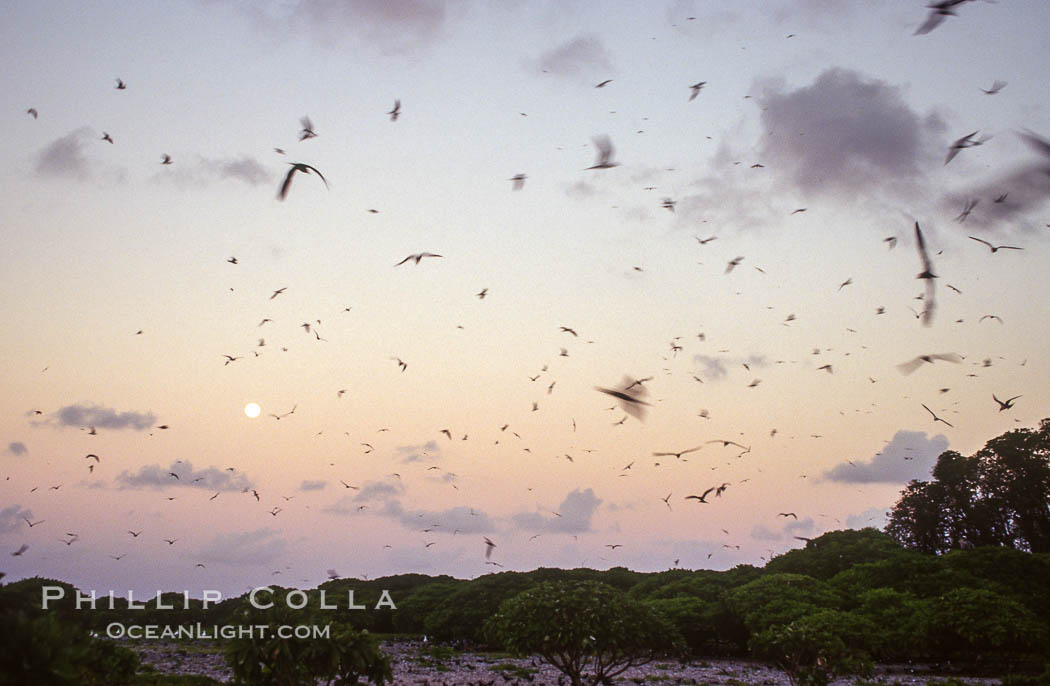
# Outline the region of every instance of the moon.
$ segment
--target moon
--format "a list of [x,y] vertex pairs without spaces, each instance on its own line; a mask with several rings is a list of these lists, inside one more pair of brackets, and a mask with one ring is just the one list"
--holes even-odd
[[261,411],[260,405],[254,402],[250,402],[244,406],[244,414],[249,418],[256,418],[260,415]]

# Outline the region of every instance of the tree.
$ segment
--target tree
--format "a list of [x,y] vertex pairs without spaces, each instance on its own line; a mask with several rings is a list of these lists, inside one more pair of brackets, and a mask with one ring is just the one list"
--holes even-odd
[[665,652],[682,650],[682,640],[676,629],[650,607],[603,583],[588,581],[584,582],[546,582],[535,586],[503,602],[498,611],[486,624],[486,630],[509,650],[519,654],[536,654],[568,676],[573,686],[606,684],[630,667],[645,664]]
[[827,583],[805,575],[781,573],[766,575],[727,592],[725,600],[730,610],[740,618],[752,635],[774,625],[787,625],[799,618],[823,609],[837,609],[842,603],[841,598]]
[[[233,683],[257,686],[312,686],[320,678],[331,684],[348,685],[358,684],[360,677],[380,686],[393,679],[390,659],[381,652],[374,637],[366,631],[357,631],[345,623],[331,620],[320,612],[307,609],[293,610],[275,596],[273,609],[245,608],[238,613],[236,624],[254,627],[250,635],[231,639],[226,643],[226,658],[233,672]],[[281,636],[278,628],[322,627],[328,624],[328,634],[323,636]]]
[[756,656],[770,661],[786,672],[794,686],[826,686],[834,676],[849,674],[871,675],[872,667],[868,646],[871,637],[877,634],[877,626],[869,620],[851,613],[827,609],[800,618],[787,625],[773,625],[752,637],[750,645]]
[[768,573],[787,573],[804,574],[817,579],[828,580],[840,572],[849,569],[858,564],[878,561],[890,558],[901,552],[901,546],[893,538],[874,528],[869,527],[859,530],[850,529],[828,532],[808,542],[804,548],[795,549],[771,559],[764,569]]
[[954,451],[946,451],[939,456],[932,473],[933,481],[912,481],[902,492],[901,497],[891,513],[886,532],[907,548],[940,554],[955,548],[977,546],[1006,546],[1029,552],[1050,552],[1050,419],[1043,419],[1038,430],[1026,429],[1014,430],[992,439],[978,452],[968,458]]

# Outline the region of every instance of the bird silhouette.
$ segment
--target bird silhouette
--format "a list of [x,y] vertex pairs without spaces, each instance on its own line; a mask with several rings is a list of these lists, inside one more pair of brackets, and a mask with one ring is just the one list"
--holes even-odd
[[643,398],[648,392],[644,386],[633,386],[630,377],[624,377],[623,386],[625,389],[630,388],[630,390],[618,390],[605,388],[596,386],[595,390],[605,393],[614,397],[620,401],[620,405],[624,412],[640,420],[644,419],[646,407],[651,405],[640,398]]
[[921,404],[924,409],[932,416],[935,422],[941,422],[954,429],[954,426],[945,420],[939,417],[929,408],[925,404]]
[[922,232],[917,220],[914,225],[917,246],[923,270],[915,278],[925,280],[924,302],[926,306],[920,317],[923,324],[927,326],[931,325],[935,307],[935,288],[933,279],[938,278],[933,272],[933,266],[928,254]]
[[486,546],[485,553],[486,560],[490,558],[493,550],[497,545],[487,537],[484,537],[484,541]]
[[976,241],[983,244],[987,246],[993,254],[999,250],[1002,249],[1019,250],[1023,250],[1023,248],[1014,246],[1003,245],[995,246],[989,242],[985,240],[972,236],[967,236],[972,240]]
[[918,356],[906,362],[896,365],[899,371],[903,374],[907,375],[913,372],[924,363],[932,363],[937,360],[945,361],[955,363],[960,363],[963,359],[958,353],[944,353],[942,354],[928,354]]
[[707,495],[716,490],[717,487],[710,487],[704,491],[701,495],[689,495],[684,497],[684,499],[694,499],[701,503],[709,503],[706,500]]
[[1023,396],[1019,395],[1015,396],[1004,401],[1000,400],[993,394],[992,396],[994,401],[999,404],[999,412],[1004,411],[1013,407],[1013,402]]
[[586,168],[587,170],[596,169],[606,169],[618,166],[619,163],[612,161],[614,150],[611,140],[608,135],[602,135],[591,138],[597,150],[597,155],[595,164],[590,167]]
[[314,130],[314,127],[311,120],[306,116],[300,118],[300,123],[302,127],[300,134],[299,141],[301,142],[317,136]]
[[387,114],[390,115],[390,122],[396,122],[401,112],[401,102],[399,99],[395,99],[394,106]]
[[998,93],[1008,84],[1000,80],[995,80],[992,85],[990,89],[986,89],[980,88],[979,90],[988,95],[993,95]]
[[689,86],[691,90],[689,101],[693,101],[699,94],[702,88],[706,85],[706,81],[701,81],[697,83]]
[[527,177],[527,175],[523,173],[519,173],[509,179],[513,182],[512,189],[516,191],[523,189],[524,183]]
[[413,260],[416,265],[420,263],[422,259],[430,257],[437,258],[443,257],[442,255],[425,252],[410,255],[394,265],[396,267]]
[[298,162],[290,163],[291,167],[286,176],[278,192],[277,199],[283,201],[287,194],[294,176],[298,172],[308,173],[312,172],[318,175],[327,189],[328,187],[327,181],[320,171],[308,164]]
[[697,446],[695,447],[686,449],[682,451],[674,452],[653,452],[652,455],[657,457],[668,456],[674,456],[679,459],[681,459],[682,455],[700,450],[703,446]]

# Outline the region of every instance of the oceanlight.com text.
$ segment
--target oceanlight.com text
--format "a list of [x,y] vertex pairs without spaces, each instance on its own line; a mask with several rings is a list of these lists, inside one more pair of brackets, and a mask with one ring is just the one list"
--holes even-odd
[[106,626],[106,636],[111,639],[148,639],[171,640],[222,639],[265,639],[275,635],[281,639],[326,639],[330,637],[330,625],[279,625],[275,627],[268,625],[205,625],[200,623],[184,625],[134,624],[127,625],[115,622]]

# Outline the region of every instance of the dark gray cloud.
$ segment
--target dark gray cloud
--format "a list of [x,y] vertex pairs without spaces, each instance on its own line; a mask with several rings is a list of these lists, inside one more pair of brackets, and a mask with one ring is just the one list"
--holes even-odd
[[0,509],[0,535],[19,530],[19,528],[27,526],[23,520],[24,518],[32,520],[32,511],[16,504]]
[[[940,201],[940,208],[947,214],[958,215],[969,201],[977,200],[978,204],[964,222],[957,224],[959,232],[970,233],[979,232],[978,237],[1012,234],[1021,231],[1034,231],[1043,227],[1042,215],[1050,201],[1050,169],[1045,165],[1033,164],[1019,167],[964,191],[954,191],[944,194]],[[1000,202],[995,202],[1003,193],[1007,196]]]
[[899,430],[885,447],[867,462],[849,461],[837,465],[823,474],[821,479],[850,483],[894,483],[905,484],[914,479],[928,480],[938,456],[948,448],[949,443],[947,438],[940,434],[928,439],[925,432]]
[[25,444],[19,441],[15,441],[8,444],[6,452],[12,455],[19,456],[27,454],[28,450]]
[[769,169],[774,169],[806,194],[851,194],[861,189],[869,193],[876,188],[891,188],[897,193],[915,194],[914,184],[922,177],[923,170],[939,163],[948,145],[941,139],[946,126],[936,114],[922,116],[910,108],[899,88],[847,69],[833,68],[823,71],[811,85],[789,90],[782,82],[767,82],[759,85],[757,99],[762,111],[761,118],[764,129],[760,152],[761,162]]
[[[243,474],[230,472],[216,467],[210,467],[195,471],[190,461],[173,462],[168,468],[157,465],[146,465],[133,473],[124,470],[115,479],[120,488],[145,488],[190,487],[214,491],[242,491],[253,486]],[[172,477],[171,473],[177,474],[179,478]]]
[[299,490],[302,491],[313,491],[322,490],[327,487],[327,481],[321,480],[305,480],[300,483]]
[[51,415],[60,425],[84,428],[91,427],[111,429],[124,429],[145,430],[153,426],[156,421],[156,416],[151,413],[142,413],[129,411],[119,412],[109,408],[93,405],[73,404],[61,408]]
[[94,164],[85,153],[87,146],[95,142],[96,135],[89,127],[81,127],[54,141],[38,153],[35,168],[38,175],[83,180],[90,179],[95,170]]
[[557,514],[549,512],[524,512],[513,515],[512,521],[515,526],[525,531],[545,533],[560,533],[577,534],[592,531],[592,517],[603,500],[596,497],[592,489],[581,490],[577,488],[568,494],[558,507],[554,510]]
[[217,535],[197,553],[197,559],[210,563],[226,563],[240,565],[268,565],[283,558],[287,550],[287,542],[277,536],[278,531],[268,528],[263,528],[244,532],[221,533]]
[[538,71],[559,76],[576,78],[597,83],[609,77],[613,70],[611,59],[601,40],[592,35],[582,34],[542,54],[535,62],[535,67]]

